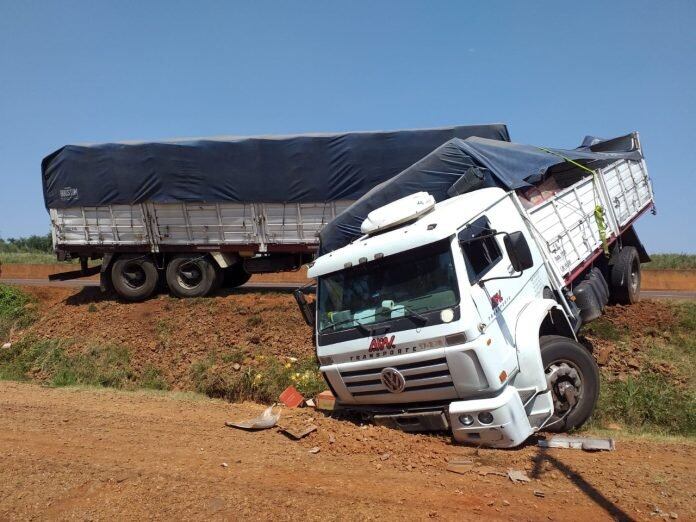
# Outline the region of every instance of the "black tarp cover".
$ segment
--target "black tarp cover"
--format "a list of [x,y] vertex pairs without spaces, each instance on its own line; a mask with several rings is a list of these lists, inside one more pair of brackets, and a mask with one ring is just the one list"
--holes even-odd
[[64,146],[42,160],[42,181],[46,208],[59,208],[116,204],[137,204],[148,201],[161,203],[183,201],[218,202],[255,202],[284,203],[356,200],[376,185],[394,176],[448,140],[478,136],[494,140],[509,140],[507,128],[501,124],[383,132],[361,132],[284,136],[206,138],[171,141]]
[[637,140],[632,140],[632,134],[610,140],[587,137],[579,148],[569,150],[551,149],[547,152],[538,147],[474,137],[463,140],[455,138],[442,145],[401,173],[375,187],[325,226],[320,234],[320,254],[336,250],[362,235],[360,228],[363,221],[371,211],[415,192],[424,191],[430,193],[438,202],[448,198],[447,191],[470,167],[484,168],[486,173],[485,186],[497,186],[511,191],[533,185],[554,174],[578,169],[564,158],[573,160],[592,169],[601,168],[619,159],[639,160],[642,156],[639,150],[633,148]]

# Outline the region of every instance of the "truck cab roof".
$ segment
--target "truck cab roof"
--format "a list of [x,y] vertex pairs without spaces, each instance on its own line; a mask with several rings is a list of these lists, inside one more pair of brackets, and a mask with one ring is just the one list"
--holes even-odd
[[447,238],[455,234],[459,228],[505,196],[506,192],[499,188],[486,188],[438,202],[432,210],[400,226],[380,232],[360,237],[348,245],[319,257],[310,266],[308,273],[309,278],[321,276],[402,252]]

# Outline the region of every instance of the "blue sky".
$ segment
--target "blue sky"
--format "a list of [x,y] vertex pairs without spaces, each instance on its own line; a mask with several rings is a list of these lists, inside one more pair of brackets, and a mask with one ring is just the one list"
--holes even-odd
[[696,165],[696,1],[566,2],[415,2],[405,1],[231,2],[134,1],[102,2],[0,0],[0,237],[45,233],[49,225],[41,194],[40,161],[46,154],[67,143],[231,134],[250,134],[411,128],[494,122],[508,123],[513,141],[559,147],[575,147],[585,134],[610,137],[638,129],[656,190],[658,217],[644,216],[637,226],[650,252],[696,252],[694,185]]

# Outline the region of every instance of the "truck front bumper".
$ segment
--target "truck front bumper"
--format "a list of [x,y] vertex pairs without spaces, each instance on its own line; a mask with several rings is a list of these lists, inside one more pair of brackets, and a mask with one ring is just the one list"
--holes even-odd
[[517,390],[512,386],[507,385],[500,395],[491,398],[452,402],[449,406],[449,419],[454,439],[459,442],[502,448],[508,448],[518,446],[528,438],[534,431],[529,422],[523,405]]

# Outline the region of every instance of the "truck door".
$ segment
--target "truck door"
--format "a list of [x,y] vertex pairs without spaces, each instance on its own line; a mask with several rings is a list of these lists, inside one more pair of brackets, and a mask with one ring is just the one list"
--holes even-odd
[[528,278],[525,274],[517,278],[512,277],[515,273],[505,250],[502,235],[494,233],[506,230],[491,222],[491,215],[483,215],[467,225],[459,233],[460,245],[465,262],[471,287],[471,294],[481,320],[479,329],[485,337],[491,339],[491,349],[495,351],[496,358],[500,363],[498,374],[500,384],[515,372],[518,366],[514,335],[519,303],[515,301]]

